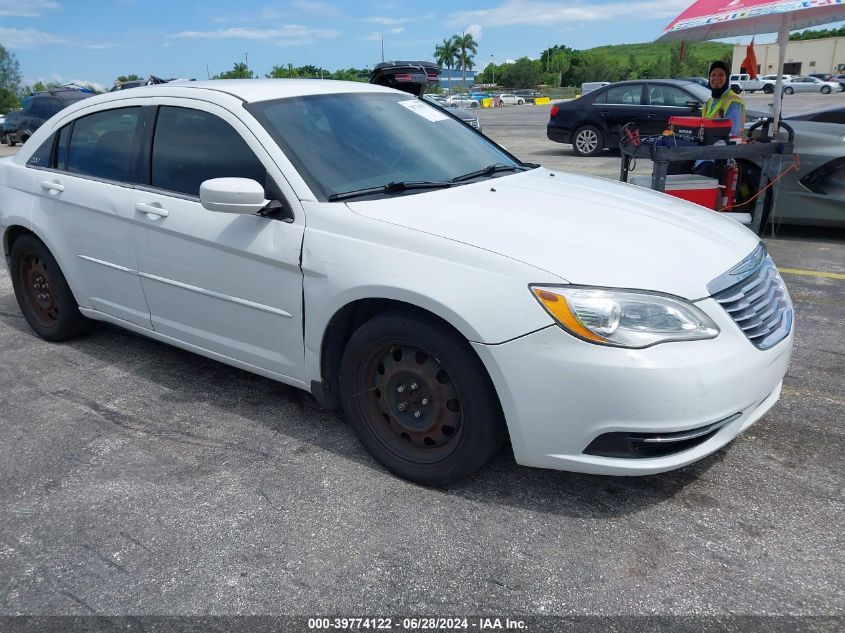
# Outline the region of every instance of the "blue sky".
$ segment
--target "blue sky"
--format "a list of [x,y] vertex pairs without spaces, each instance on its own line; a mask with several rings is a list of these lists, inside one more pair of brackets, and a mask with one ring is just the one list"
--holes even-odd
[[[386,59],[431,59],[436,45],[444,38],[462,31],[472,32],[480,44],[475,63],[479,68],[494,60],[498,63],[524,56],[537,57],[545,47],[560,43],[580,49],[607,44],[651,41],[692,0],[371,0],[315,0],[257,1],[209,0],[194,2],[187,0],[0,0],[0,43],[17,56],[24,81],[93,82],[108,88],[118,75],[131,73],[202,79],[231,68],[234,63],[247,60],[251,69],[262,77],[275,65],[315,65],[330,69],[371,66],[380,60],[383,36]],[[775,39],[757,37],[758,42]]]

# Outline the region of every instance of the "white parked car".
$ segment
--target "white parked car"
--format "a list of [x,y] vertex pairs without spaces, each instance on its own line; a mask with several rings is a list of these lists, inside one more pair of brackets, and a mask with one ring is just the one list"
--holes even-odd
[[162,85],[92,97],[61,111],[41,127],[16,156],[0,159],[0,232],[16,296],[27,323],[43,338],[56,342],[84,333],[96,319],[311,392],[326,407],[340,407],[368,452],[393,473],[424,484],[445,485],[469,476],[510,440],[518,464],[621,476],[656,473],[686,465],[719,449],[760,418],[778,399],[793,345],[793,311],[788,292],[758,237],[739,224],[693,204],[639,187],[523,164],[497,145],[422,100],[370,84],[301,80],[234,80]]
[[479,107],[479,102],[467,94],[456,94],[447,98],[447,104],[457,107],[472,108]]
[[498,96],[501,104],[508,105],[522,105],[525,103],[525,99],[512,93],[503,93]]
[[732,90],[737,93],[746,92],[754,93],[758,90],[763,90],[765,85],[764,81],[759,76],[753,80],[749,74],[742,73],[731,75],[729,79],[729,84]]
[[839,92],[845,89],[842,85],[835,81],[826,81],[813,77],[793,77],[788,80],[783,82],[783,90],[784,94],[802,93],[807,92],[829,94],[833,92]]
[[[764,85],[762,90],[767,94],[773,94],[777,78],[777,75],[768,75],[760,77]],[[783,83],[792,79],[792,75],[783,75]]]

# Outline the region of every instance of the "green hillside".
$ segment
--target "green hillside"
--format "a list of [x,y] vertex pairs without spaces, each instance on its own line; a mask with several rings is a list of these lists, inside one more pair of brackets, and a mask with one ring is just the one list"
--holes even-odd
[[[612,45],[603,46],[587,49],[587,52],[603,53],[612,59],[623,64],[628,63],[631,54],[641,63],[655,63],[661,58],[671,58],[679,46],[678,42],[666,42],[654,43],[647,43]],[[722,59],[732,54],[733,45],[716,42],[697,42],[695,43],[686,43],[683,55],[705,60],[711,60]]]

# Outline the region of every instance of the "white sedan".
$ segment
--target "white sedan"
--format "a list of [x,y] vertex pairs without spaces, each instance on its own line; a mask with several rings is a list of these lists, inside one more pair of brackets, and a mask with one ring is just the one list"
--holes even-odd
[[477,100],[466,94],[457,94],[447,98],[447,104],[457,107],[470,108],[479,107],[479,103]]
[[525,99],[512,93],[505,93],[498,95],[500,103],[506,105],[522,105],[525,103]]
[[487,462],[509,439],[518,464],[621,476],[656,473],[686,465],[721,448],[765,414],[778,399],[793,345],[793,308],[786,288],[758,237],[733,221],[691,203],[626,184],[550,170],[521,162],[499,146],[422,100],[376,85],[312,80],[233,80],[168,84],[96,96],[67,108],[46,122],[16,156],[0,160],[0,230],[17,301],[31,328],[44,339],[57,342],[82,334],[99,320],[308,391],[323,405],[341,409],[365,448],[391,472],[426,485],[447,485],[466,477]]
[[807,92],[829,94],[832,92],[838,92],[845,90],[844,86],[835,81],[826,81],[813,77],[793,77],[783,82],[783,90],[784,94],[802,93]]

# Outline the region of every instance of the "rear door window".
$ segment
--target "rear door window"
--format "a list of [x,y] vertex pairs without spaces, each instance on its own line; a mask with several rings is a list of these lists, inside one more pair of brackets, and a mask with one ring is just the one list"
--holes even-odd
[[123,182],[134,183],[138,182],[138,153],[139,135],[137,129],[141,107],[129,107],[102,111],[77,119],[74,123],[67,153],[67,171],[73,173]]
[[643,84],[634,84],[632,85],[614,86],[608,89],[605,94],[606,98],[603,102],[609,104],[634,105],[642,105],[641,95],[642,95]]
[[252,179],[265,186],[267,178],[266,169],[238,132],[220,117],[203,111],[173,106],[162,106],[159,110],[154,133],[151,166],[151,186],[192,196],[199,196],[199,186],[205,180],[222,177],[236,177]]

